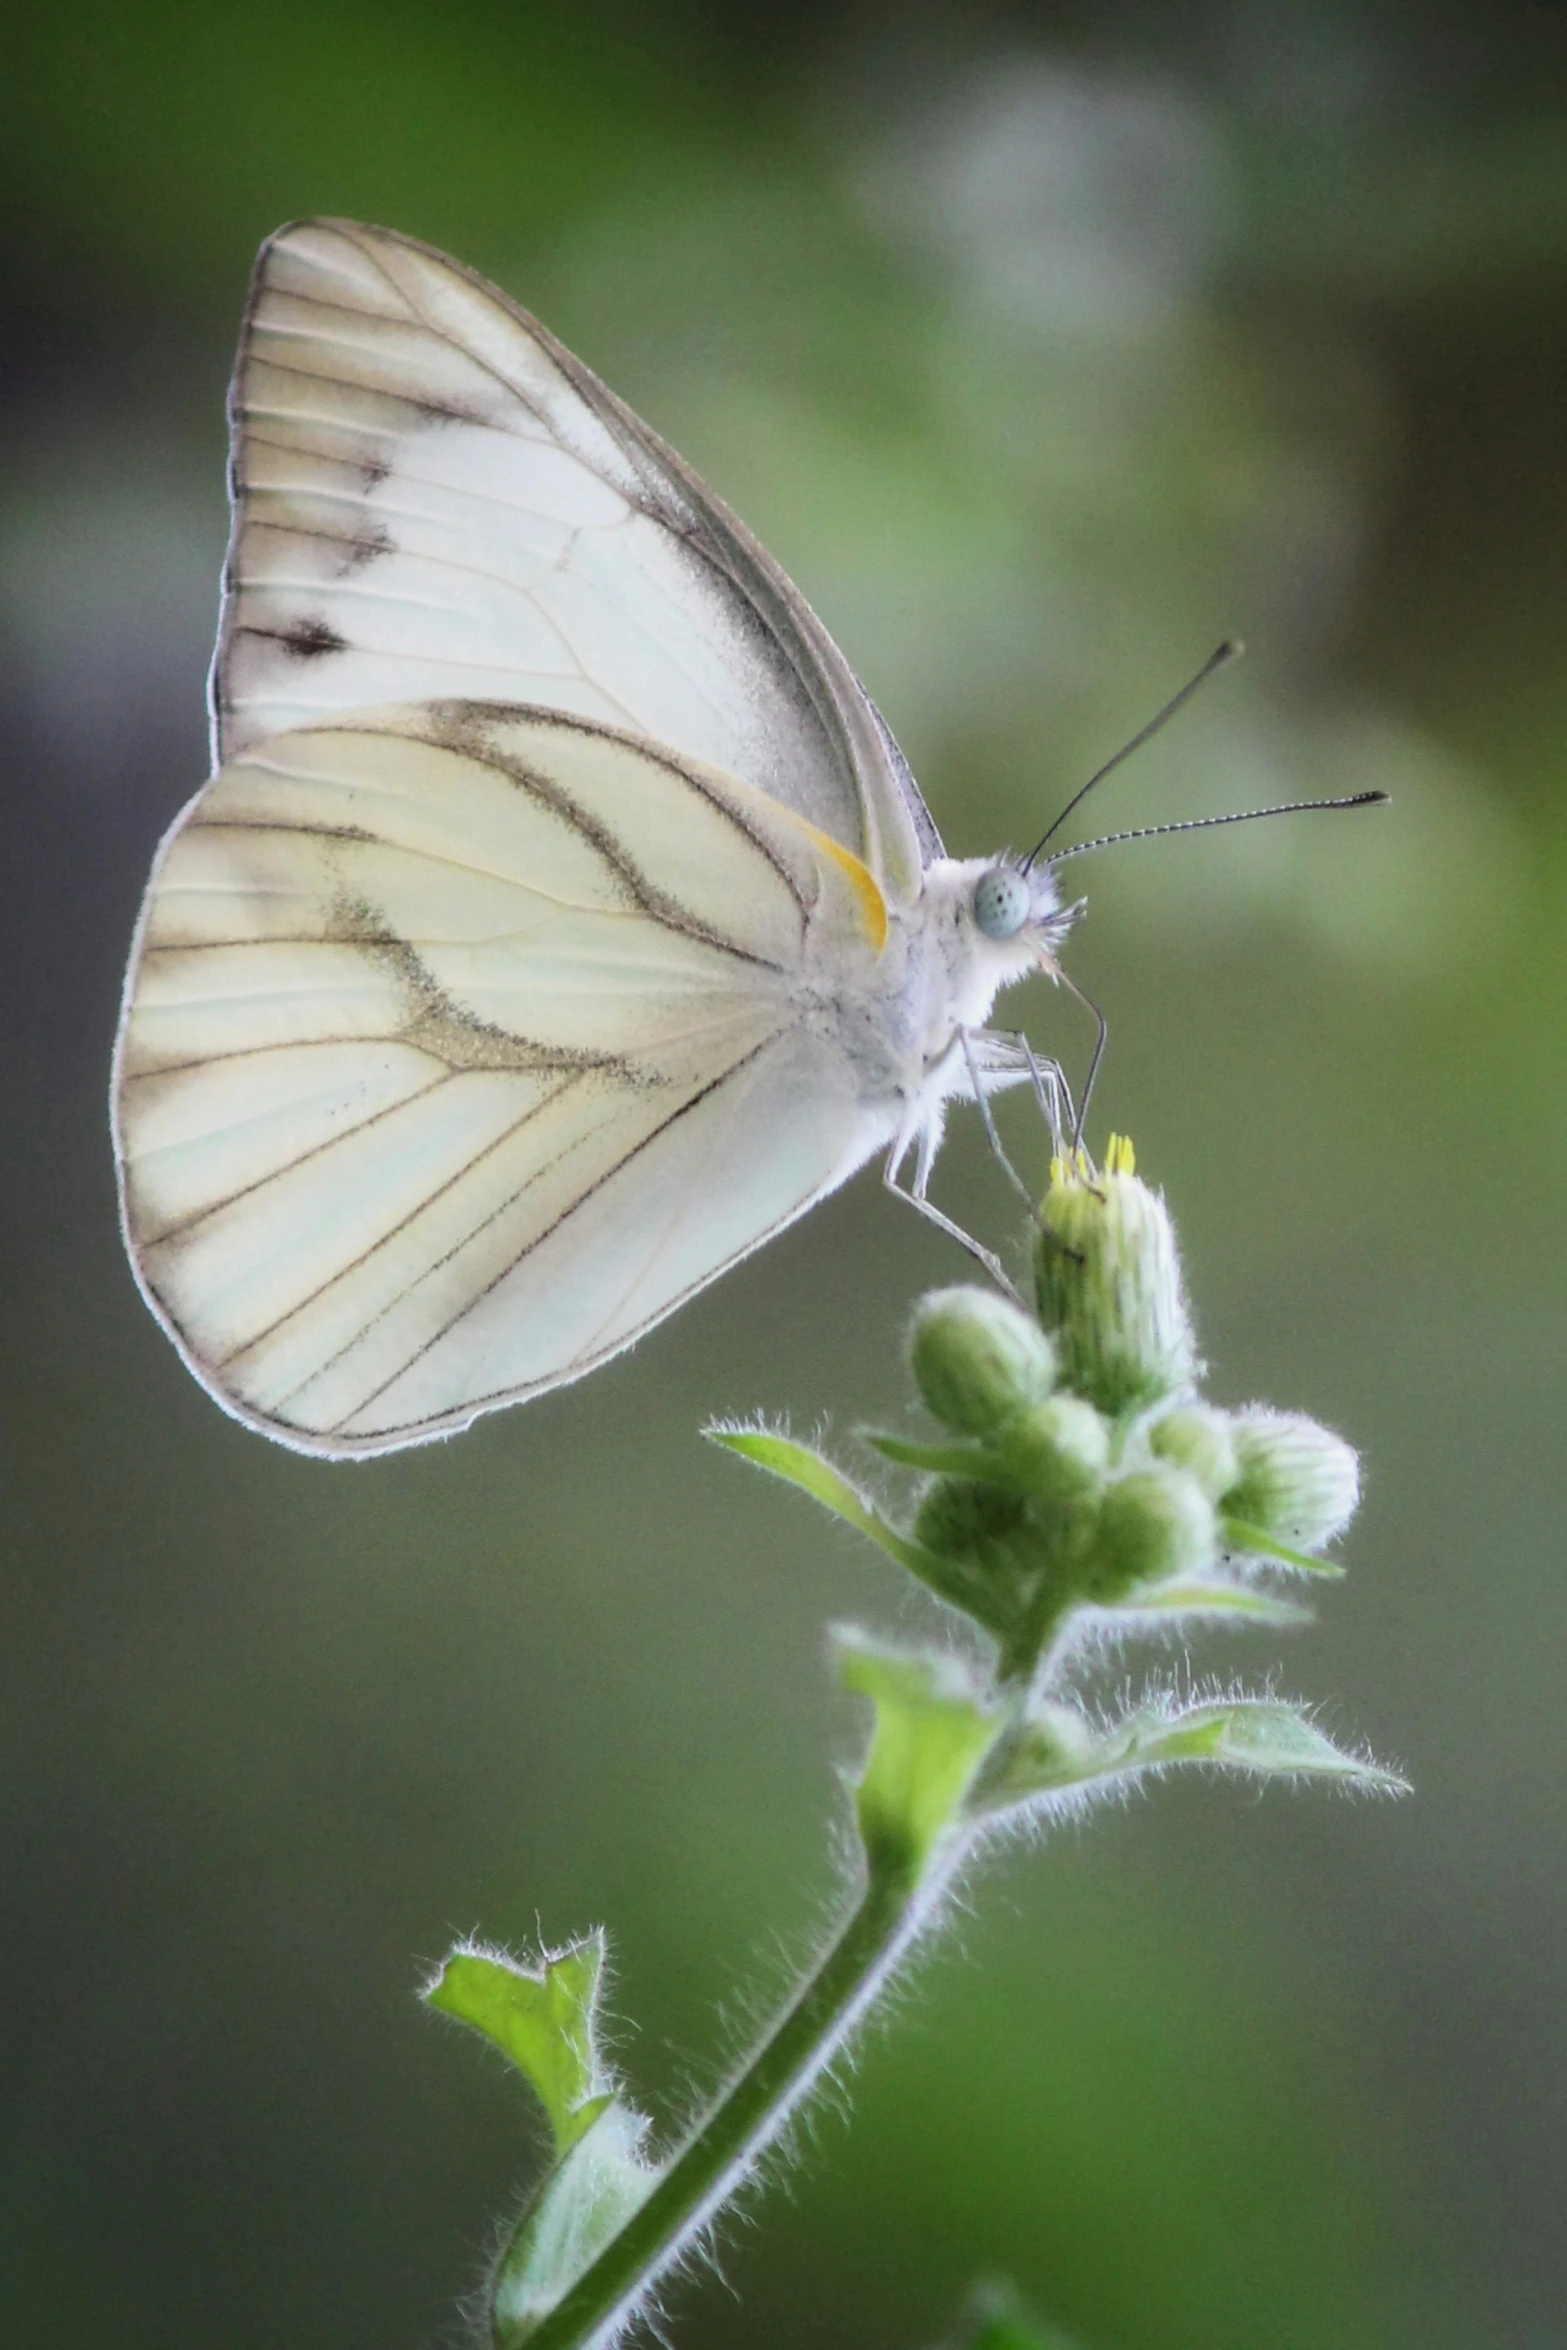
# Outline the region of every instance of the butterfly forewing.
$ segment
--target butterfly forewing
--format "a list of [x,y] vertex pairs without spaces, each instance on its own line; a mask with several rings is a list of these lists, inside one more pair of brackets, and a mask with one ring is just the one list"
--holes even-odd
[[808,924],[832,924],[840,959],[875,962],[875,889],[804,824],[741,783],[576,719],[446,703],[365,713],[263,742],[209,784],[170,837],[149,893],[120,1041],[117,1118],[126,1229],[145,1289],[200,1375],[229,1406],[294,1442],[325,1451],[377,1450],[462,1425],[478,1411],[572,1377],[622,1346],[846,1175],[880,1141],[837,1052],[799,1018],[799,977]]
[[912,900],[937,837],[896,747],[821,624],[764,551],[680,459],[541,327],[478,277],[415,241],[346,223],[307,222],[278,233],[259,258],[232,400],[234,524],[213,690],[216,755],[224,760],[271,736],[365,705],[457,697],[529,704],[621,729],[724,771],[781,802],[862,858],[893,901]]

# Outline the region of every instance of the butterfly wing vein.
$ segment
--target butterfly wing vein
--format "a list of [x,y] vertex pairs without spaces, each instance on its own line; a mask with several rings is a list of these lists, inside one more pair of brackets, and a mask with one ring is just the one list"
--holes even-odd
[[574,357],[496,289],[415,241],[346,223],[313,221],[279,232],[259,259],[233,398],[235,516],[213,689],[215,751],[220,762],[268,737],[350,708],[459,694],[554,708],[624,728],[738,777],[805,817],[863,859],[892,900],[912,900],[936,835],[906,767],[853,674],[803,598],[701,480]]
[[145,1287],[197,1371],[229,1407],[301,1445],[331,1452],[373,1451],[465,1425],[479,1411],[559,1383],[612,1354],[843,1178],[879,1139],[833,1046],[799,1016],[799,979],[809,924],[834,874],[805,829],[734,783],[555,714],[441,706],[376,713],[270,740],[207,786],[170,838],[154,881],[122,1036],[117,1111],[127,1229]]

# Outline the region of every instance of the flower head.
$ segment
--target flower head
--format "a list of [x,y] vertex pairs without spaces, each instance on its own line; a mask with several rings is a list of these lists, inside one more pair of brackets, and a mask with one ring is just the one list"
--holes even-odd
[[1201,1372],[1171,1220],[1162,1197],[1137,1179],[1131,1144],[1112,1136],[1103,1172],[1095,1172],[1085,1153],[1054,1161],[1035,1258],[1036,1292],[1042,1321],[1055,1339],[1064,1383],[1115,1417],[1191,1390]]

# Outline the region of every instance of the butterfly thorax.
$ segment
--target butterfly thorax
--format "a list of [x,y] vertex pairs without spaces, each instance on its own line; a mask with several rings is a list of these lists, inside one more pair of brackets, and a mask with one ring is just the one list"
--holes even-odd
[[907,918],[914,933],[914,961],[920,975],[923,1001],[922,1054],[927,1071],[944,1059],[960,1029],[983,1028],[1000,991],[1027,976],[1054,969],[1054,950],[1061,937],[1058,890],[1048,871],[1029,875],[1031,902],[1029,917],[1011,937],[998,939],[985,935],[975,918],[975,888],[994,867],[995,859],[939,860],[926,870],[922,894]]
[[819,965],[808,1020],[819,1033],[829,1034],[850,1064],[862,1100],[880,1102],[895,1120],[915,1098],[962,1089],[965,1081],[961,1057],[953,1052],[961,1031],[983,1029],[999,992],[1022,978],[1055,968],[1052,950],[1061,935],[1057,893],[1048,873],[1031,878],[1034,900],[1029,919],[1014,936],[999,941],[983,935],[973,915],[975,885],[994,861],[939,859],[926,868],[921,893],[911,906],[891,909],[887,939],[880,953],[847,960],[837,951]]

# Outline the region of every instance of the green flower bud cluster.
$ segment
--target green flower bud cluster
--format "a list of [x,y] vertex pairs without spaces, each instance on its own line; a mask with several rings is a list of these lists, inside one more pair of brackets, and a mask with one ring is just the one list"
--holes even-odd
[[1059,1360],[1050,1339],[1037,1323],[995,1292],[956,1287],[927,1296],[916,1311],[910,1346],[911,1370],[926,1408],[952,1432],[977,1440],[979,1448],[934,1475],[920,1500],[913,1535],[925,1550],[963,1565],[989,1585],[1008,1616],[1034,1597],[1044,1583],[1065,1589],[1071,1563],[1084,1548],[1100,1504],[1110,1453],[1110,1427],[1090,1403],[1057,1390]]
[[1139,1589],[1201,1574],[1213,1563],[1219,1539],[1215,1501],[1181,1460],[1159,1458],[1146,1443],[1129,1444],[1115,1416],[1062,1381],[1064,1350],[1023,1311],[989,1291],[955,1288],[926,1298],[916,1313],[910,1363],[924,1404],[951,1432],[975,1440],[967,1453],[928,1452],[922,1457],[935,1470],[918,1503],[911,1535],[923,1551],[961,1571],[969,1591],[983,1593],[991,1627],[1023,1669],[1074,1605],[1115,1605]]
[[962,1446],[926,1447],[873,1438],[887,1456],[928,1472],[907,1542],[910,1562],[947,1599],[976,1617],[998,1639],[1007,1676],[1028,1676],[1075,1608],[1279,1614],[1245,1579],[1261,1564],[1322,1565],[1309,1554],[1343,1530],[1358,1500],[1358,1463],[1343,1441],[1305,1418],[1255,1409],[1228,1414],[1198,1397],[1198,1360],[1173,1231],[1162,1199],[1137,1179],[1130,1145],[1114,1140],[1103,1175],[1087,1164],[1055,1168],[1036,1257],[1040,1321],[993,1292],[964,1286],[927,1295],[915,1312],[910,1365],[925,1407]]

